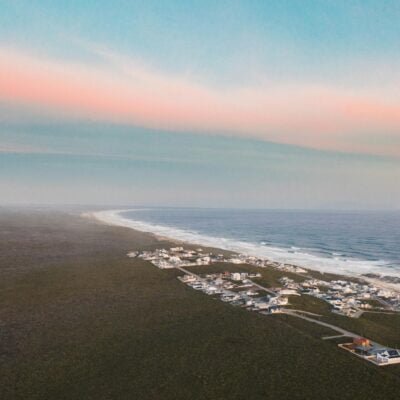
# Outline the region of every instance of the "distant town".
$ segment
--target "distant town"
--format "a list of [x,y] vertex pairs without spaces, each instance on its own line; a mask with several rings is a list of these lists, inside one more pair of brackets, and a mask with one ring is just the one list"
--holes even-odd
[[[150,262],[160,269],[179,269],[183,274],[177,277],[180,281],[194,289],[215,297],[226,303],[265,315],[279,314],[287,314],[325,327],[337,332],[337,334],[322,338],[326,340],[341,338],[352,338],[352,343],[339,343],[339,347],[377,365],[381,366],[400,363],[400,350],[387,347],[331,324],[315,319],[321,315],[299,309],[293,309],[290,304],[290,296],[312,296],[328,303],[330,308],[331,312],[351,318],[359,318],[364,312],[391,313],[400,312],[400,294],[392,290],[384,289],[361,280],[343,279],[326,280],[318,279],[310,275],[310,271],[294,265],[279,263],[251,256],[241,254],[229,256],[207,252],[200,248],[194,250],[181,247],[173,247],[169,249],[159,249],[152,251],[131,252],[126,255],[132,258],[138,257]],[[190,271],[186,268],[198,266],[207,266],[218,263],[222,263],[253,266],[261,268],[273,268],[283,273],[279,280],[279,287],[264,286],[257,282],[262,277],[261,273],[244,271],[209,273],[201,274]],[[296,280],[285,275],[286,273],[297,278]]]

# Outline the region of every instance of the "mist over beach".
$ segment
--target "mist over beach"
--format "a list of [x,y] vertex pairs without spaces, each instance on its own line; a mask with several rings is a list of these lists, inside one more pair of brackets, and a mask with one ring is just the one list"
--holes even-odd
[[145,0],[56,0],[0,0],[0,400],[399,400],[400,375],[400,0]]

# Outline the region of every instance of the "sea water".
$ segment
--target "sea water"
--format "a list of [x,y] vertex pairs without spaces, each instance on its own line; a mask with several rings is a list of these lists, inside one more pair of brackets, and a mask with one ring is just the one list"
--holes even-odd
[[267,258],[281,262],[290,263],[322,271],[353,275],[372,274],[387,276],[400,277],[400,211],[320,211],[254,210],[176,208],[144,208],[134,210],[114,212],[112,218],[126,221],[124,225],[144,231],[205,246],[211,246]]

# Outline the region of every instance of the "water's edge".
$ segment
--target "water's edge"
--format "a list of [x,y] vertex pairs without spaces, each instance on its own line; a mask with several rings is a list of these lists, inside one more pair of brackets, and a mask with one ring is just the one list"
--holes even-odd
[[[316,256],[299,252],[294,252],[292,256],[287,250],[276,247],[259,245],[230,239],[209,236],[186,230],[149,223],[124,217],[122,213],[134,211],[141,211],[134,209],[124,209],[122,210],[111,210],[97,211],[83,214],[84,217],[93,218],[106,224],[120,226],[148,233],[154,234],[155,236],[208,247],[219,248],[230,251],[241,253],[275,261],[296,265],[312,270],[356,277],[361,277],[366,280],[383,287],[400,290],[400,286],[395,282],[387,281],[387,275],[385,281],[376,278],[387,274],[381,264],[352,259],[351,262],[341,263],[336,259],[326,259]],[[400,276],[393,276],[394,281],[400,278]],[[366,277],[366,273],[371,275]]]

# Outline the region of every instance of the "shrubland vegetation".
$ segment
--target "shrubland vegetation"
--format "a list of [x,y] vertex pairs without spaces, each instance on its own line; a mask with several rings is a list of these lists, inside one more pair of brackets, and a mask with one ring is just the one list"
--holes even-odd
[[[129,249],[163,247],[168,243],[157,243],[154,238],[124,229],[109,227],[75,217],[57,213],[26,215],[3,212],[0,216],[0,396],[1,400],[118,399],[170,400],[189,399],[352,399],[397,399],[400,380],[399,370],[395,368],[378,368],[341,351],[335,343],[320,340],[326,329],[286,316],[262,316],[224,303],[191,289],[176,279],[177,271],[159,270],[146,261],[128,259],[125,255]],[[278,277],[274,271],[262,270],[262,281],[274,286]],[[367,321],[386,323],[386,317],[370,314]],[[230,270],[243,270],[242,266],[230,266]],[[225,270],[227,265],[215,266]]]

